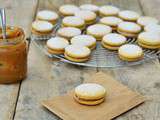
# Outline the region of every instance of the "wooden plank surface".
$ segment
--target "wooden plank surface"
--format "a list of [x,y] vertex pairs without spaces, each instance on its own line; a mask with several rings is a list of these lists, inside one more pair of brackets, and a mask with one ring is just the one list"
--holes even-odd
[[[39,49],[32,45],[31,47],[29,61],[29,75],[27,80],[22,83],[19,97],[17,105],[16,112],[14,120],[29,120],[27,119],[34,120],[56,120],[59,118],[52,114],[51,114],[39,104],[43,100],[48,99],[63,93],[72,88],[83,81],[83,79],[88,77],[95,73],[97,70],[95,69],[80,67],[75,66],[63,63],[54,59],[52,60],[46,57]],[[124,84],[128,85],[130,88],[148,96],[149,100],[144,104],[136,109],[132,110],[132,111],[125,114],[116,119],[119,120],[159,120],[160,106],[159,102],[160,96],[159,90],[160,86],[159,79],[160,72],[159,61],[151,61],[153,62],[146,63],[142,65],[120,69],[109,70],[105,69],[97,69],[104,72],[112,74],[114,76]],[[64,2],[67,3],[81,4],[84,3],[92,3],[100,5],[104,4],[109,3],[115,4],[121,8],[134,10],[140,13],[143,6],[143,10],[148,9],[149,4],[148,3],[149,0],[147,0],[147,5],[144,0],[142,0],[143,4],[139,5],[139,1],[137,0],[95,0],[40,0],[39,5],[39,9],[57,9],[59,5],[63,4]],[[152,14],[152,11],[146,10],[148,14]],[[156,3],[152,6],[152,7],[156,7]],[[145,8],[145,4],[147,7]]]
[[[4,7],[6,8],[7,20],[7,24],[10,25],[14,25],[23,27],[26,33],[29,33],[30,30],[29,25],[31,23],[31,19],[32,19],[34,15],[33,12],[37,3],[36,0],[29,0],[22,2],[20,1],[22,0],[11,0],[13,1],[7,0],[0,0],[0,7]],[[16,105],[18,95],[20,84],[18,83],[19,84],[5,85],[0,85],[0,120],[12,120],[14,116],[14,113]],[[21,3],[20,5],[18,4]]]

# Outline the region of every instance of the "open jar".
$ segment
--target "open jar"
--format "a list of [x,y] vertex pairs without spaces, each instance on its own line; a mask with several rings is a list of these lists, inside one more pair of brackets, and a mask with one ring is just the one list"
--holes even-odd
[[17,27],[7,27],[6,34],[7,34],[6,37],[8,37],[4,40],[2,36],[2,31],[0,28],[0,83],[13,83],[18,82],[26,78],[27,74],[27,55],[28,51],[27,42],[25,39],[25,35],[23,30],[21,28]]

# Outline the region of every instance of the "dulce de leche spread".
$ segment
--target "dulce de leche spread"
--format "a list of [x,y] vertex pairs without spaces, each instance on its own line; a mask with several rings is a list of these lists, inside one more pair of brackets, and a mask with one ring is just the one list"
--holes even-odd
[[27,71],[27,42],[25,41],[25,37],[24,33],[22,29],[17,27],[7,27],[6,33],[6,37],[8,37],[4,40],[2,36],[2,31],[0,28],[0,83],[12,83],[17,82],[24,79],[26,77]]

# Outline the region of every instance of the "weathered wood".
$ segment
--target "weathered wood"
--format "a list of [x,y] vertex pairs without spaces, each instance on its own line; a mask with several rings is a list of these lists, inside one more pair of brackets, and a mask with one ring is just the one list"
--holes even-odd
[[[7,20],[7,24],[10,25],[14,25],[23,27],[26,33],[28,34],[29,32],[29,25],[33,16],[33,12],[37,3],[37,1],[35,0],[29,0],[21,2],[21,0],[11,0],[13,1],[5,0],[0,0],[0,7],[4,7],[6,8]],[[0,120],[12,120],[12,119],[14,116],[14,112],[16,107],[16,103],[17,101],[20,84],[18,83],[19,84],[5,85],[0,85]],[[20,5],[18,4],[21,3]]]
[[[84,78],[86,78],[97,72],[96,69],[75,66],[73,65],[66,64],[55,59],[52,60],[42,53],[40,49],[32,45],[30,50],[29,63],[29,72],[27,80],[22,83],[19,97],[16,110],[15,119],[13,120],[29,120],[27,119],[34,120],[53,120],[58,119],[57,117],[51,114],[48,114],[48,111],[42,107],[41,102],[43,100],[49,99],[60,94],[63,94],[67,92],[67,90],[74,88],[74,87],[82,82]],[[40,0],[39,3],[39,10],[46,9],[56,10],[59,6],[63,4],[63,1],[59,0],[55,0],[49,1],[45,0]],[[66,0],[66,3],[70,3],[70,1]]]

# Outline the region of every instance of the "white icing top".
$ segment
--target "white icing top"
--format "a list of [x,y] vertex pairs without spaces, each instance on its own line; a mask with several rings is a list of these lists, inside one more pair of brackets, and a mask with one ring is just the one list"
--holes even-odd
[[116,26],[123,21],[120,19],[120,18],[112,16],[108,17],[104,17],[100,19],[100,23],[107,25]]
[[77,45],[70,45],[65,48],[65,52],[68,54],[72,55],[74,57],[79,57],[77,58],[84,57],[88,57],[89,56],[91,52],[90,49],[84,46],[79,45],[75,44]]
[[127,10],[123,10],[125,11],[120,11],[118,15],[120,18],[127,20],[136,20],[141,16],[139,14],[133,11]]
[[87,47],[92,45],[97,42],[96,41],[96,40],[93,36],[87,35],[80,35],[73,37],[71,40],[71,44],[75,44],[84,46],[88,46]]
[[39,11],[37,15],[38,18],[44,20],[56,20],[58,18],[58,14],[53,11],[45,10],[41,11]]
[[112,31],[111,27],[107,26],[108,25],[99,24],[95,24],[90,26],[87,28],[87,33],[96,35],[101,36],[103,36],[111,32]]
[[80,26],[85,24],[85,21],[82,19],[78,17],[74,16],[67,16],[69,17],[64,17],[62,21],[64,25],[65,24],[73,26]]
[[51,30],[53,29],[53,25],[50,23],[46,21],[34,21],[32,24],[33,29],[37,30],[38,31],[42,31],[40,32]]
[[118,10],[120,9],[114,6],[106,5],[104,6],[103,6],[99,8],[99,12],[103,14],[104,15],[108,16],[113,15],[117,15],[120,10]]
[[132,32],[130,33],[135,32],[136,33],[141,31],[141,27],[137,24],[132,22],[122,22],[118,25],[118,29],[128,32]]
[[155,45],[160,44],[160,34],[155,32],[143,32],[139,34],[138,39],[138,40],[146,42],[149,44]]
[[81,30],[77,28],[71,27],[62,27],[64,28],[60,28],[57,32],[58,34],[64,36],[69,37],[73,37],[77,35],[80,35],[81,34]]
[[153,24],[151,23],[157,24],[159,21],[155,18],[147,16],[141,16],[137,21],[137,23],[143,26],[145,26],[149,24]]
[[144,28],[145,31],[152,32],[156,32],[160,33],[160,25],[156,24],[148,24],[150,25],[146,25]]
[[96,14],[94,12],[86,10],[81,10],[76,12],[75,11],[75,16],[79,17],[85,20],[86,21],[92,20],[96,19]]
[[75,89],[75,93],[79,95],[79,94],[83,96],[96,97],[100,96],[98,95],[102,96],[100,95],[105,95],[106,91],[104,87],[98,84],[94,83],[84,83],[86,84],[82,84],[76,87]]
[[124,44],[126,45],[121,45],[123,46],[119,47],[118,53],[123,56],[125,56],[131,58],[138,57],[142,55],[143,53],[143,52],[142,48],[137,45],[131,44]]
[[110,43],[114,45],[120,45],[125,43],[127,39],[125,39],[127,38],[122,35],[115,33],[110,33],[106,35],[103,37],[103,42],[106,43],[110,44]]
[[75,12],[80,10],[77,6],[70,4],[64,4],[66,5],[62,5],[59,9],[60,12],[64,14],[70,15],[74,15]]
[[80,9],[84,10],[88,10],[93,12],[97,12],[99,9],[99,7],[95,5],[91,4],[84,4],[80,6]]
[[69,42],[65,39],[61,37],[52,37],[54,38],[50,38],[47,42],[47,46],[50,48],[57,49],[59,50],[60,49],[64,50],[63,49],[69,45]]

